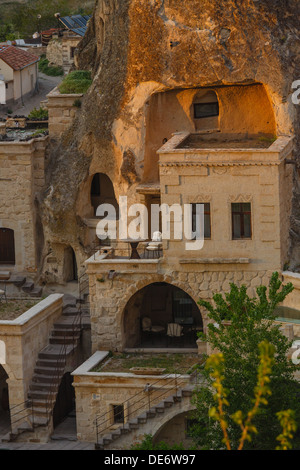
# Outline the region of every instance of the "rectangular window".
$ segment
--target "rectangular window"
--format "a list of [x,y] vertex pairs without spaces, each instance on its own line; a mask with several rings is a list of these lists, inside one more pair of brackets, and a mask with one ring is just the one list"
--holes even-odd
[[210,203],[192,203],[192,231],[196,231],[196,205],[199,204],[203,204],[204,206],[204,238],[206,239],[210,239],[211,237],[211,230],[210,209]]
[[218,102],[213,102],[209,103],[194,103],[194,118],[197,119],[205,118],[209,117],[218,116],[219,114],[219,106]]
[[250,239],[252,237],[251,220],[251,203],[231,203],[232,221],[232,239],[241,239],[246,238]]
[[113,423],[116,424],[123,424],[124,422],[124,409],[123,405],[112,405],[113,409]]
[[73,59],[75,55],[75,53],[76,47],[71,47],[70,50],[70,58]]

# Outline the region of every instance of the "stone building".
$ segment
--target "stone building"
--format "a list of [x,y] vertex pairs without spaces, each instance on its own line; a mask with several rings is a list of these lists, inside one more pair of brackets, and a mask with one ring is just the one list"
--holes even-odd
[[[98,0],[84,36],[78,45],[74,60],[76,69],[92,71],[93,83],[85,96],[61,96],[56,89],[48,98],[50,136],[47,148],[44,185],[38,194],[43,240],[42,254],[39,265],[39,281],[64,285],[88,274],[92,357],[87,365],[74,372],[79,439],[90,440],[95,434],[95,412],[100,407],[110,414],[136,391],[144,388],[147,378],[113,374],[95,375],[90,369],[109,351],[154,351],[175,349],[180,352],[203,352],[205,345],[197,343],[197,333],[206,329],[208,317],[196,302],[200,299],[211,300],[215,292],[228,292],[231,282],[246,285],[251,296],[258,285],[267,285],[272,272],[299,269],[298,242],[299,234],[297,153],[299,148],[299,111],[292,101],[292,84],[300,70],[295,59],[299,53],[297,1],[290,0],[284,18],[281,7],[268,0],[260,2],[238,2],[159,0]],[[160,249],[149,249],[153,234],[161,225],[151,226],[139,244],[130,239],[130,234],[100,244],[95,231],[100,220],[96,208],[103,203],[111,204],[120,218],[124,195],[129,206],[140,203],[150,211],[152,204],[175,206],[180,210],[172,216],[170,237],[163,238]],[[189,229],[194,229],[193,222],[197,203],[204,208],[204,245],[198,249],[187,249],[186,236],[176,237],[173,228],[187,206],[190,210]],[[172,416],[181,427],[190,406],[184,406]],[[179,325],[179,335],[174,338],[170,333],[171,324]],[[156,426],[156,430],[162,437],[169,432]],[[122,219],[118,218],[116,224],[118,235]]]
[[43,234],[37,201],[37,195],[44,186],[44,171],[45,153],[48,137],[42,137],[26,141],[0,141],[0,196],[1,200],[0,217],[0,261],[1,271],[8,271],[12,274],[23,274],[35,277],[40,264],[43,248]]
[[90,18],[90,15],[72,15],[74,16],[59,17],[59,20],[62,24],[62,28],[53,33],[50,41],[47,46],[46,56],[50,64],[63,67],[64,73],[68,73],[74,63],[75,51],[78,44],[86,32],[87,23]]
[[23,103],[23,98],[27,95],[32,94],[37,89],[38,73],[37,64],[40,58],[31,53],[14,46],[8,45],[0,45],[0,81],[4,82],[5,86],[1,88],[0,105],[8,105],[17,102]]

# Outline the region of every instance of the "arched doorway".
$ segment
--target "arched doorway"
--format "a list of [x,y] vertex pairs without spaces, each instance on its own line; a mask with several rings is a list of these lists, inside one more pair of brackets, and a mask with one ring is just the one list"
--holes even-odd
[[136,292],[127,303],[124,311],[123,324],[124,343],[126,348],[166,348],[164,347],[188,348],[192,349],[196,348],[197,332],[203,331],[203,323],[201,313],[195,301],[184,291],[178,287],[164,282],[157,282],[149,285]]
[[66,282],[77,281],[78,279],[78,273],[76,257],[75,253],[72,247],[70,246],[64,249],[64,281]]
[[98,206],[105,203],[113,205],[116,210],[118,217],[118,213],[119,207],[115,195],[113,184],[110,178],[106,174],[102,173],[96,173],[93,177],[91,184],[91,204],[94,211],[95,216]]
[[0,228],[0,264],[5,264],[14,265],[15,263],[15,249],[14,232],[12,229],[6,228]]

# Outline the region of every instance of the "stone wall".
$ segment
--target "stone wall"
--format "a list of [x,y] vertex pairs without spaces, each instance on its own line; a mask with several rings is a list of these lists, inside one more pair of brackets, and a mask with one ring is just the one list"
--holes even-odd
[[[167,260],[139,260],[135,262],[131,260],[124,262],[116,260],[96,260],[92,257],[87,261],[89,281],[92,351],[103,350],[115,350],[122,351],[126,346],[128,332],[124,331],[124,313],[127,303],[140,289],[154,282],[164,282],[179,287],[188,294],[196,303],[200,299],[211,301],[214,294],[220,292],[224,293],[230,291],[230,283],[233,282],[239,285],[246,284],[250,296],[255,295],[255,288],[260,285],[268,285],[272,272],[265,270],[257,271],[254,266],[234,264],[225,266],[221,263],[206,264],[205,261],[183,265],[170,265]],[[205,330],[208,319],[205,311],[201,307],[201,313]],[[109,270],[116,270],[116,275],[112,281],[107,278]],[[139,328],[139,323],[134,327]]]
[[57,38],[53,38],[49,43],[47,46],[46,51],[46,57],[48,60],[50,65],[61,66],[63,65],[63,55],[62,44],[61,40]]
[[8,376],[9,402],[11,407],[22,404],[27,398],[27,394],[30,382],[31,381],[38,354],[48,343],[49,335],[54,322],[62,315],[62,294],[52,294],[13,321],[4,320],[0,321],[0,341],[4,341],[6,354],[2,355],[1,362]]
[[57,138],[61,136],[64,131],[68,129],[76,115],[76,112],[78,108],[74,106],[74,102],[81,99],[83,95],[81,94],[60,94],[60,93],[57,87],[49,93],[47,96],[48,101],[47,106],[49,115],[48,119],[48,123],[49,133],[53,138]]
[[38,215],[35,204],[35,198],[38,192],[43,188],[44,182],[44,169],[45,149],[48,141],[48,137],[43,137],[30,140],[26,142],[0,142],[0,226],[14,230],[15,242],[16,262],[15,266],[9,266],[9,269],[24,272],[36,272],[39,254],[38,245],[41,241],[42,233],[37,233]]
[[[119,405],[124,404],[125,423],[130,419],[142,414],[144,410],[148,409],[148,394],[144,391],[146,384],[153,384],[154,388],[151,394],[151,406],[160,402],[175,392],[175,376],[173,382],[170,376],[144,375],[135,375],[132,373],[124,373],[94,372],[91,370],[107,357],[108,352],[96,352],[93,356],[72,373],[74,378],[73,385],[75,387],[76,399],[76,416],[77,438],[84,441],[95,442],[97,437],[96,424],[96,417],[98,417],[98,435],[100,436],[108,433],[109,430],[118,428],[120,424],[113,425],[112,405]],[[190,376],[183,375],[177,380],[181,387],[190,383]],[[131,435],[129,439],[134,439]]]

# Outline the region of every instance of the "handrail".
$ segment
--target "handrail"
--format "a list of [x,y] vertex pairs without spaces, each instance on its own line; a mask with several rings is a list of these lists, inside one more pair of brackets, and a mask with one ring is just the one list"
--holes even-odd
[[[122,406],[124,411],[124,421],[120,428],[125,427],[125,414],[127,423],[133,415],[137,416],[137,413],[143,409],[150,412],[151,406],[154,402],[160,403],[159,402],[166,393],[169,397],[171,390],[175,390],[174,396],[178,395],[179,386],[186,383],[186,378],[179,379],[183,375],[175,372],[162,376],[156,381],[150,384],[147,384],[144,389],[138,392],[133,396],[124,401],[120,406]],[[111,421],[111,411],[107,411],[102,414],[96,414],[95,422],[96,428],[96,441],[98,445],[100,436],[103,435],[106,431],[110,429],[113,424]],[[157,392],[162,391],[160,394],[155,393],[155,398],[151,397],[151,392]],[[164,382],[160,387],[156,387],[156,384],[160,383],[162,378]],[[134,410],[129,410],[129,404],[132,409],[134,406]],[[127,404],[127,413],[125,413],[125,407]],[[146,397],[147,403],[144,403],[144,398]],[[140,403],[140,407],[136,407],[133,405],[138,405]],[[144,396],[147,391],[148,396]],[[143,394],[142,398],[139,397]]]
[[[32,400],[27,400],[25,401],[20,403],[12,406],[9,408],[10,416],[10,424],[6,429],[2,431],[3,435],[7,433],[13,433],[13,428],[16,424],[22,420],[23,421],[27,421],[31,416],[31,424],[33,428],[34,426],[34,413]],[[22,415],[17,419],[15,419],[16,416],[23,412],[27,412],[26,415]],[[19,410],[12,413],[12,410],[14,410],[18,407],[19,407],[21,406],[23,407]]]
[[[53,402],[57,392],[58,385],[62,376],[61,369],[65,367],[67,355],[67,350],[69,345],[75,346],[77,342],[77,337],[81,330],[82,324],[82,302],[83,298],[82,295],[84,291],[82,287],[81,279],[86,275],[86,271],[78,278],[79,296],[79,305],[78,312],[73,321],[71,325],[71,329],[72,331],[71,335],[66,335],[66,333],[62,336],[63,342],[58,355],[54,372],[49,391],[46,398],[46,414],[49,420],[53,412]],[[70,339],[70,336],[72,339],[71,343],[67,343],[66,338]]]

